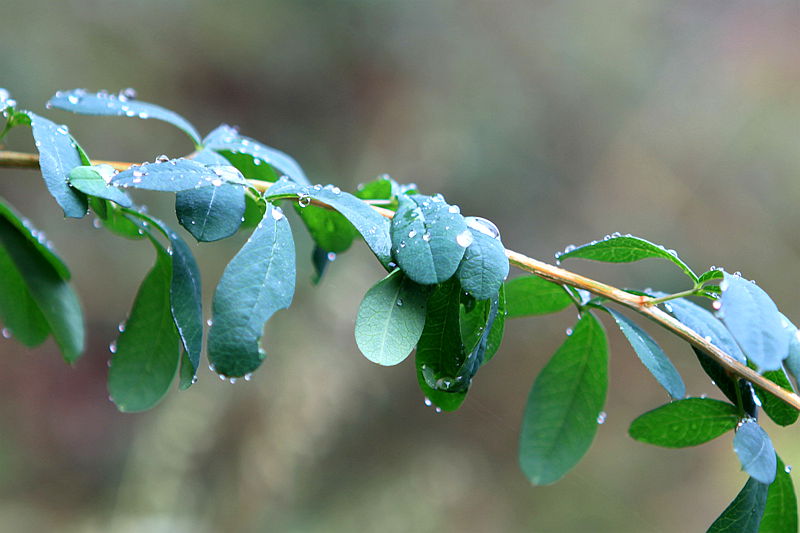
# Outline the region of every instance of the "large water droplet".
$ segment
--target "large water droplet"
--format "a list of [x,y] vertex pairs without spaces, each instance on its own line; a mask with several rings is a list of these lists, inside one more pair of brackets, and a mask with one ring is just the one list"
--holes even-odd
[[311,202],[311,197],[306,193],[299,193],[298,196],[298,203],[299,207],[307,207]]
[[495,239],[500,239],[500,232],[496,225],[489,220],[481,217],[464,217],[468,227]]
[[457,235],[456,240],[457,244],[462,247],[466,248],[473,242],[474,238],[470,230],[467,229]]

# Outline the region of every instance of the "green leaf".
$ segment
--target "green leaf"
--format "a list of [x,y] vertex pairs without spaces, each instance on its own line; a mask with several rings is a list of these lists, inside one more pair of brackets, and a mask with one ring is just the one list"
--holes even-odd
[[164,397],[176,375],[180,358],[180,338],[171,314],[170,297],[171,262],[168,253],[153,240],[157,253],[156,263],[144,280],[138,292],[124,330],[117,340],[116,353],[112,356],[108,383],[109,391],[112,399],[121,411],[134,412],[146,410],[154,406]]
[[688,300],[679,297],[664,304],[667,310],[673,314],[677,319],[739,362],[745,364],[746,358],[736,341],[729,331],[712,313]]
[[[383,175],[372,181],[359,185],[354,195],[360,199],[369,200],[389,200],[400,194],[399,186],[392,178],[387,175]],[[385,207],[396,210],[397,206],[396,198],[392,205],[382,205]]]
[[339,212],[313,205],[309,205],[305,207],[295,204],[296,209],[307,228],[316,245],[329,252],[338,253],[346,251],[351,245],[357,233],[352,224]]
[[461,339],[460,326],[460,303],[461,289],[457,279],[452,279],[437,286],[428,299],[424,327],[416,351],[416,366],[419,385],[426,397],[441,410],[450,411],[457,409],[466,397],[466,390],[454,391],[443,390],[447,385],[444,381],[457,374],[466,357]]
[[466,249],[456,273],[463,289],[468,292],[478,300],[488,299],[497,294],[509,272],[509,261],[505,254],[505,249],[499,238],[495,238],[475,229],[469,228],[473,240]]
[[[758,407],[755,402],[754,390],[749,382],[733,377],[715,360],[695,347],[691,346],[703,369],[713,382],[733,404],[738,404],[740,397],[742,404],[742,409],[747,415],[756,418],[758,411]],[[735,390],[739,387],[739,393]]]
[[175,192],[199,189],[205,187],[220,187],[225,184],[232,184],[240,186],[246,186],[246,180],[234,167],[226,165],[207,165],[196,161],[183,158],[133,165],[128,169],[112,177],[111,184],[118,187],[126,188],[131,187],[141,189],[170,192]]
[[135,93],[129,89],[122,91],[118,94],[110,94],[104,91],[93,94],[83,89],[76,89],[68,91],[60,91],[48,101],[48,107],[53,107],[79,114],[91,115],[136,117],[142,119],[156,119],[172,124],[186,133],[196,146],[200,146],[200,136],[196,129],[185,119],[176,113],[157,105],[136,100]]
[[259,344],[265,322],[278,310],[286,308],[291,304],[295,285],[295,253],[293,237],[287,220],[280,208],[268,205],[261,223],[226,268],[218,285],[213,300],[213,320],[208,339],[208,352],[209,358],[216,371],[221,375],[232,377],[244,376],[254,371],[262,362],[265,356]]
[[486,364],[496,353],[502,341],[504,333],[504,325],[507,313],[506,308],[506,303],[505,288],[501,286],[498,296],[498,310],[494,322],[491,326],[488,339],[485,353],[483,359],[483,364]]
[[[486,359],[486,353],[489,347],[489,339],[495,321],[499,313],[499,293],[496,293],[492,299],[476,301],[476,308],[480,309],[482,320],[477,324],[471,335],[465,336],[464,331],[464,321],[463,304],[460,316],[460,328],[462,341],[467,355],[457,372],[453,377],[451,387],[455,389],[468,389],[472,379]],[[465,297],[472,298],[462,293],[462,303]],[[469,338],[470,342],[466,343],[464,338]]]
[[4,218],[13,226],[29,241],[43,258],[47,260],[53,268],[63,280],[69,280],[71,277],[68,267],[54,251],[50,242],[46,239],[45,234],[33,227],[29,219],[23,217],[7,204],[4,198],[0,197],[0,217]]
[[23,344],[30,347],[38,345],[45,341],[50,332],[49,326],[37,303],[32,296],[23,277],[11,259],[4,246],[0,246],[0,321],[2,321],[4,336],[12,335]]
[[355,328],[355,336],[358,347],[367,359],[378,364],[388,366],[399,364],[411,353],[421,336],[425,322],[427,298],[430,291],[428,287],[417,285],[406,277],[397,269],[370,289],[365,295],[359,307]]
[[715,280],[720,280],[724,278],[724,271],[716,268],[712,268],[712,269],[703,273],[698,279],[698,284],[703,284]]
[[[284,153],[245,136],[239,135],[237,130],[227,125],[221,125],[209,134],[203,141],[205,147],[221,153],[230,152],[234,154],[244,154],[251,157],[255,166],[266,164],[274,168],[295,182],[302,185],[310,185],[309,181],[299,164],[290,156]],[[275,182],[268,177],[265,181]]]
[[[238,184],[224,183],[219,186],[203,187],[196,189],[181,191],[176,194],[176,214],[180,224],[197,240],[201,242],[210,242],[226,238],[236,233],[242,224],[246,209],[245,188]],[[220,155],[208,149],[204,149],[194,157],[194,161],[208,165],[228,165],[227,161]]]
[[769,487],[766,498],[766,502],[758,533],[773,533],[796,532],[798,528],[797,501],[790,472],[778,456],[777,461],[777,475],[775,480]]
[[131,207],[133,202],[124,192],[113,186],[109,185],[109,181],[114,174],[114,169],[109,165],[98,165],[94,166],[79,166],[72,169],[69,173],[69,184],[74,188],[88,195],[112,201],[124,207]]
[[798,335],[797,329],[787,318],[786,322],[790,324],[790,328],[791,332],[790,337],[788,355],[784,361],[784,365],[786,369],[796,380],[800,379],[800,339]]
[[[0,244],[8,258],[3,260],[8,270],[11,262],[25,284],[31,299],[21,301],[20,305],[29,305],[34,301],[67,362],[72,363],[82,354],[84,347],[84,327],[82,314],[77,296],[64,278],[54,267],[49,256],[43,255],[38,247],[31,241],[33,229],[28,228],[22,229],[5,217],[0,217]],[[21,335],[28,340],[37,340],[41,337],[43,326],[39,323],[26,323],[24,319],[16,317],[11,319],[14,327],[27,329]],[[4,305],[1,314],[5,319],[20,312],[8,308],[17,304],[4,298]],[[37,322],[39,318],[31,316],[31,320]]]
[[774,481],[776,474],[776,454],[768,434],[752,419],[747,419],[742,422],[737,429],[733,444],[735,452],[738,456],[744,470],[752,477],[762,483],[769,484]]
[[553,313],[564,309],[570,306],[572,300],[562,286],[545,280],[533,275],[516,278],[505,283],[505,288],[507,303],[508,318],[512,318]]
[[756,533],[764,511],[768,493],[769,486],[750,478],[740,492],[733,501],[714,522],[708,529],[708,533]]
[[632,438],[641,442],[665,447],[678,448],[698,445],[710,441],[731,430],[735,429],[739,419],[737,407],[729,403],[717,400],[704,398],[686,398],[663,405],[640,416],[632,422],[628,432]]
[[[94,197],[89,197],[89,202],[92,209],[97,215],[101,225],[113,233],[126,238],[138,240],[144,238],[146,232],[139,221],[128,217],[123,209],[115,204],[106,200]],[[94,226],[99,227],[96,221]]]
[[315,246],[312,252],[312,262],[315,272],[312,281],[315,285],[320,282],[329,264],[335,260],[336,254],[325,250],[318,246]]
[[[772,420],[777,424],[783,426],[787,426],[796,422],[800,413],[793,407],[787,404],[772,394],[761,388],[756,386],[755,391],[762,405],[763,409]],[[783,388],[790,391],[795,392],[783,369],[764,372],[763,376]]]
[[443,282],[455,274],[467,247],[472,241],[472,234],[457,207],[448,205],[441,196],[433,197],[418,195],[402,195],[397,213],[391,223],[391,238],[395,261],[410,278],[420,284],[435,284]]
[[657,343],[641,328],[623,315],[612,309],[606,309],[614,319],[642,362],[659,383],[674,399],[684,398],[686,392],[684,383],[677,370]]
[[558,261],[563,261],[569,258],[581,258],[598,261],[616,263],[623,263],[632,262],[648,258],[661,258],[669,260],[675,264],[694,281],[698,282],[698,277],[689,266],[680,259],[674,251],[632,235],[621,235],[615,234],[600,240],[576,247],[569,247],[562,253],[557,255]]
[[386,267],[391,260],[391,242],[389,236],[389,222],[369,206],[351,194],[340,191],[338,187],[317,185],[310,187],[295,184],[288,180],[282,178],[265,193],[266,199],[275,200],[287,198],[298,198],[304,203],[311,199],[321,202],[331,207],[343,215],[356,229],[379,260]]
[[43,178],[50,193],[64,211],[65,216],[75,218],[81,218],[86,214],[88,207],[87,200],[84,194],[70,187],[67,180],[70,171],[74,168],[83,164],[75,143],[70,135],[66,126],[56,124],[31,112],[27,112],[31,120],[31,124],[36,146],[40,156],[39,162]]
[[520,438],[520,461],[523,472],[531,482],[537,485],[551,484],[560,479],[577,464],[590,447],[598,428],[598,418],[605,402],[608,383],[608,350],[606,337],[601,324],[589,313],[584,313],[574,329],[537,377],[527,401]]
[[747,357],[758,366],[761,371],[781,369],[781,362],[788,354],[791,332],[783,324],[782,316],[774,303],[766,293],[756,285],[740,277],[727,274],[720,286],[722,290],[720,316]]

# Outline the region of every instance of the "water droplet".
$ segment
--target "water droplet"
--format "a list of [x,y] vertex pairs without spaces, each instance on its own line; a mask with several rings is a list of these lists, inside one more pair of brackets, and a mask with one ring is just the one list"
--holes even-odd
[[396,302],[396,305],[399,306],[403,306],[403,300],[400,298],[398,298]]
[[6,339],[10,339],[12,336],[12,335],[11,331],[7,328],[2,328],[1,334],[2,332],[2,337]]
[[470,230],[468,229],[457,235],[456,240],[457,244],[462,247],[466,248],[473,242],[474,238]]
[[607,417],[607,413],[605,411],[601,411],[598,415],[596,420],[598,424],[604,424],[604,421],[605,423]]
[[138,116],[139,116],[140,119],[147,119],[149,118],[149,114],[145,112],[140,112]]
[[410,230],[412,231],[409,231],[408,236],[410,238],[414,238],[417,234],[418,233],[414,230]]
[[239,380],[235,377],[231,377],[230,379],[229,377],[229,382],[232,384],[234,384]]
[[155,160],[156,163],[163,163],[169,161],[170,159],[167,155],[163,154],[161,155],[159,155]]
[[120,91],[119,96],[120,100],[135,100],[137,97],[137,93],[135,89],[129,87]]
[[274,207],[271,214],[273,219],[277,221],[283,219],[285,215],[283,214],[282,210],[278,207]]
[[208,327],[211,327],[213,324],[213,320],[211,319],[207,319],[206,323]]
[[712,302],[712,308],[715,310],[720,310],[722,307],[722,303],[720,300],[716,300]]
[[468,227],[495,239],[500,239],[500,231],[494,223],[487,219],[480,217],[464,217]]
[[117,351],[117,344],[116,339],[109,344],[109,351],[113,354],[115,354]]
[[568,336],[571,336],[573,334],[573,330],[572,328],[568,328],[565,330],[565,334]]
[[792,469],[792,466],[790,465],[785,465],[785,466],[784,470],[786,474],[791,473]]
[[95,229],[98,229],[102,227],[102,222],[100,218],[95,217],[93,220],[92,224]]
[[569,244],[571,245],[566,246],[562,254],[562,255],[573,251],[577,248],[575,245]]
[[222,179],[217,178],[217,179],[212,180],[211,183],[213,186],[218,187],[222,185],[224,183]]
[[67,97],[69,103],[74,105],[79,103],[80,101],[79,97],[73,94],[72,94]]
[[452,214],[456,214],[460,213],[460,209],[459,206],[455,205],[451,205],[448,209],[448,212]]
[[299,193],[298,196],[298,203],[299,207],[307,207],[311,202],[311,196],[306,193]]
[[118,323],[118,331],[121,333],[125,331],[126,326],[126,322],[125,321]]
[[704,339],[706,342],[710,343],[712,340],[711,336],[705,336]]
[[219,379],[222,381],[223,381],[227,380],[227,376],[226,376],[223,374],[218,374]]
[[331,192],[336,195],[340,194],[341,192],[340,188],[336,186],[334,186],[331,188]]
[[424,400],[424,404],[429,407],[432,406],[432,401],[427,397],[425,397]]
[[252,373],[248,373],[244,375],[244,380],[249,382],[250,381],[252,380],[253,375]]
[[198,376],[194,375],[196,376],[193,376],[191,382],[192,384],[196,384],[198,380]]
[[429,232],[428,234],[427,232],[422,235],[422,239],[426,242],[428,242],[431,240],[431,236]]

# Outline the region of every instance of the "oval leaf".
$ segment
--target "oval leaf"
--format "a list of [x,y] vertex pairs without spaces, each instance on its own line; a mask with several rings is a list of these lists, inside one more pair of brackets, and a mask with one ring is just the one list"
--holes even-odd
[[674,400],[685,397],[685,386],[680,374],[660,347],[643,329],[623,315],[611,309],[607,309],[616,322],[644,365]]
[[688,300],[679,297],[664,304],[666,309],[674,315],[681,322],[732,357],[741,363],[746,364],[746,358],[736,341],[729,331],[711,312]]
[[56,124],[31,112],[26,112],[31,120],[32,131],[36,147],[39,152],[39,163],[45,183],[50,193],[61,207],[66,217],[81,218],[87,213],[88,205],[85,195],[69,186],[68,181],[69,172],[74,168],[83,164],[75,143],[68,131],[66,126]]
[[764,512],[769,486],[750,478],[740,492],[733,501],[714,522],[708,529],[708,533],[758,533],[759,525]]
[[355,336],[358,347],[367,359],[378,364],[388,366],[399,364],[409,355],[420,338],[425,322],[425,315],[429,288],[415,284],[406,278],[398,268],[370,289],[363,298],[358,311],[355,328]]
[[727,432],[736,428],[739,419],[737,407],[729,403],[717,400],[704,398],[687,398],[669,403],[643,414],[633,421],[629,429],[630,436],[635,440],[659,446],[674,448],[694,446],[707,442]]
[[177,193],[175,206],[176,214],[180,224],[199,242],[211,242],[226,238],[236,233],[241,225],[245,210],[245,189],[239,185],[226,183],[219,186],[204,187],[199,189],[182,191]]
[[62,279],[69,280],[71,276],[69,269],[63,261],[55,252],[50,242],[46,238],[44,233],[33,227],[29,219],[22,216],[18,213],[0,197],[0,217],[4,218],[13,226],[17,229],[19,233],[28,239],[41,256],[49,262]]
[[288,307],[292,301],[295,284],[295,253],[293,237],[286,217],[280,209],[269,204],[261,222],[245,244],[227,266],[217,287],[213,301],[213,323],[208,335],[208,353],[210,361],[220,375],[235,377],[243,376],[252,372],[261,364],[265,356],[259,344],[265,322],[277,311]]
[[513,318],[553,313],[567,308],[573,302],[563,287],[533,275],[516,278],[505,283],[505,289],[507,304],[507,318]]
[[116,352],[111,359],[108,383],[109,391],[112,399],[121,411],[130,412],[142,411],[153,407],[164,397],[177,373],[180,356],[180,338],[172,317],[170,303],[170,284],[171,272],[169,254],[153,240],[157,253],[156,263],[144,280],[138,292],[124,330],[117,339]]
[[598,428],[597,420],[605,402],[608,383],[608,348],[605,334],[601,325],[590,313],[584,313],[573,332],[555,353],[536,379],[527,401],[520,438],[520,462],[523,471],[531,482],[538,485],[550,484],[560,479],[577,464],[590,447]]
[[720,315],[725,324],[747,357],[763,371],[780,369],[782,360],[788,355],[790,332],[783,324],[782,316],[774,303],[766,293],[756,285],[739,276],[727,274],[720,286],[722,290]]
[[401,195],[398,210],[391,223],[391,236],[394,258],[403,271],[414,281],[421,284],[434,284],[443,282],[453,276],[457,269],[468,245],[472,243],[472,233],[468,228],[463,216],[440,198],[420,195]]
[[790,473],[779,456],[777,462],[777,475],[775,480],[769,487],[764,510],[758,530],[759,533],[773,533],[796,532],[798,527],[797,501]]
[[131,187],[141,189],[171,192],[199,189],[205,187],[219,187],[227,183],[236,184],[244,186],[246,181],[239,171],[232,166],[214,165],[206,165],[197,161],[181,158],[132,166],[127,170],[121,172],[112,178],[111,184],[118,187],[126,188]]
[[471,228],[469,230],[472,236],[472,241],[466,249],[463,257],[456,273],[463,289],[468,292],[477,300],[483,300],[488,299],[496,295],[507,276],[509,271],[509,261],[505,254],[505,249],[499,238],[495,238]]
[[776,476],[776,454],[768,434],[761,428],[755,420],[749,419],[742,422],[736,432],[734,439],[734,450],[738,456],[744,470],[753,478],[762,483],[769,484],[773,482]]
[[680,259],[674,251],[632,235],[611,235],[599,241],[595,241],[578,247],[570,247],[562,253],[557,255],[557,260],[562,261],[569,258],[580,258],[604,262],[621,263],[633,262],[647,258],[661,258],[669,260],[675,264],[695,282],[699,279],[689,266]]
[[20,342],[29,347],[36,346],[45,341],[50,332],[49,326],[37,303],[33,298],[24,279],[9,255],[4,246],[0,245],[0,320],[3,326],[3,332],[6,336],[11,335]]
[[183,131],[191,138],[195,145],[200,145],[200,136],[196,129],[185,119],[176,113],[157,105],[136,100],[135,95],[130,90],[122,91],[118,94],[110,94],[104,91],[96,93],[90,93],[83,89],[75,89],[68,91],[59,91],[49,101],[47,105],[79,114],[91,115],[136,117],[142,119],[156,119],[172,124]]

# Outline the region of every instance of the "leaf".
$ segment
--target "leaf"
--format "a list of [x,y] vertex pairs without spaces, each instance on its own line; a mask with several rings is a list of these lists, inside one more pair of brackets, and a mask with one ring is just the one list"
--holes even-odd
[[730,403],[706,398],[687,398],[669,403],[643,414],[634,420],[629,429],[629,433],[632,438],[641,442],[665,447],[678,448],[699,445],[714,439],[727,432],[736,428],[738,421],[738,408]]
[[45,183],[50,193],[64,211],[65,216],[75,218],[81,218],[86,214],[88,207],[87,200],[84,194],[70,187],[67,180],[70,171],[74,168],[83,164],[74,142],[66,126],[56,124],[31,112],[27,112],[30,119],[36,147],[40,154],[39,163]]
[[461,289],[456,278],[436,286],[428,299],[424,327],[416,351],[416,366],[419,385],[425,395],[431,402],[442,410],[449,411],[457,409],[466,397],[466,390],[454,391],[440,390],[446,388],[445,380],[456,375],[466,357],[460,335],[460,301]]
[[420,338],[424,327],[429,288],[415,284],[397,269],[367,291],[360,305],[356,319],[355,332],[356,343],[363,355],[372,362],[387,366],[396,365],[406,359]]
[[753,478],[762,483],[769,484],[773,482],[776,476],[776,454],[770,439],[766,432],[761,428],[755,420],[749,419],[743,421],[737,429],[733,444],[734,450],[738,456],[744,470]]
[[520,461],[523,472],[531,482],[537,485],[551,484],[560,479],[577,464],[590,447],[598,428],[597,420],[605,402],[608,383],[608,348],[605,334],[601,325],[590,313],[584,313],[574,329],[537,377],[527,401],[520,437]]
[[769,486],[750,478],[737,496],[708,529],[708,533],[756,533],[763,514],[767,497]]
[[0,320],[3,324],[3,336],[12,335],[23,344],[30,347],[38,345],[45,341],[50,332],[49,326],[45,317],[31,294],[23,277],[12,261],[4,246],[0,246]]
[[726,274],[721,286],[722,290],[720,315],[725,324],[747,357],[757,365],[761,371],[781,369],[781,362],[788,354],[789,342],[791,333],[783,324],[782,316],[774,303],[765,292],[756,285],[738,276]]
[[790,473],[791,468],[787,468],[778,456],[777,461],[777,475],[775,480],[769,487],[767,494],[765,507],[758,531],[760,533],[773,533],[794,532],[798,531],[797,501]]
[[[145,235],[145,231],[140,222],[136,220],[131,220],[125,213],[123,209],[112,203],[106,200],[94,197],[90,197],[89,202],[92,209],[97,215],[101,225],[113,233],[120,236],[131,239],[142,239]],[[99,227],[97,223],[95,221],[95,227]]]
[[205,187],[219,187],[227,183],[242,186],[246,185],[246,180],[234,167],[225,165],[206,165],[197,161],[181,158],[132,166],[127,170],[121,172],[112,178],[111,184],[118,187],[126,188],[130,187],[149,190],[175,192],[199,189]]
[[182,344],[193,370],[192,377],[198,371],[202,348],[203,326],[202,299],[202,287],[199,269],[192,253],[186,242],[162,223],[161,227],[170,242],[171,269],[172,273],[170,285],[170,305],[172,315],[180,336]]
[[508,318],[513,318],[553,313],[564,309],[570,306],[572,300],[562,286],[545,280],[533,275],[516,278],[505,283],[505,288],[507,303]]
[[507,313],[506,308],[506,303],[505,288],[501,286],[498,296],[498,306],[497,315],[490,329],[486,349],[484,356],[483,364],[486,364],[496,353],[502,341],[504,333],[504,325]]
[[[709,356],[695,347],[691,346],[703,369],[713,382],[733,404],[738,404],[740,396],[743,410],[749,417],[757,418],[758,408],[754,399],[755,398],[753,388],[749,382],[732,377],[722,366]],[[736,390],[737,386],[740,390],[738,396]]]
[[669,260],[675,264],[694,281],[698,282],[698,277],[689,266],[680,259],[674,251],[666,249],[665,247],[631,235],[612,235],[600,240],[576,247],[570,247],[557,257],[560,262],[570,258],[581,258],[598,261],[616,263],[623,263],[632,262],[648,258],[661,258]]
[[47,107],[53,107],[79,114],[90,115],[137,117],[141,119],[154,119],[170,123],[185,132],[191,139],[196,146],[200,146],[200,136],[196,129],[185,119],[176,113],[157,105],[136,100],[131,90],[121,91],[119,95],[108,93],[104,91],[92,94],[83,89],[76,89],[68,91],[60,91],[47,102]]
[[724,270],[713,268],[705,272],[698,278],[698,284],[703,284],[715,280],[720,280],[724,278]]
[[383,175],[374,180],[358,186],[354,195],[360,199],[367,200],[387,200],[387,202],[379,204],[382,207],[396,212],[399,204],[397,198],[401,193],[399,184],[387,175]]
[[309,198],[323,203],[331,207],[340,213],[353,225],[382,264],[386,267],[391,261],[391,242],[389,236],[389,222],[369,206],[349,193],[340,191],[337,187],[316,185],[312,187],[301,186],[282,178],[265,193],[265,197],[269,200],[276,200],[286,198]]
[[[761,388],[756,386],[755,391],[760,401],[763,409],[772,420],[777,424],[783,426],[787,426],[796,422],[800,413],[793,407],[787,404],[772,394]],[[794,392],[793,388],[783,369],[764,372],[763,377],[777,384],[784,389]]]
[[797,328],[795,327],[787,320],[790,325],[790,330],[794,331],[790,336],[788,355],[784,361],[784,365],[786,369],[796,380],[800,379],[800,338],[798,338]]
[[680,374],[660,347],[643,329],[623,315],[612,309],[606,309],[614,319],[642,362],[659,383],[675,400],[685,397],[685,386]]
[[72,169],[69,173],[69,184],[76,189],[88,195],[112,201],[124,207],[131,207],[133,202],[124,192],[113,186],[109,185],[106,176],[110,179],[115,170],[109,165],[98,165],[96,166],[79,166]]
[[46,238],[44,233],[33,227],[29,220],[18,213],[0,196],[0,217],[4,218],[13,226],[33,245],[36,250],[53,268],[63,280],[69,280],[71,275],[67,266],[55,252],[52,247],[52,245]]
[[312,252],[312,262],[315,272],[312,278],[313,285],[319,284],[328,266],[335,259],[336,253],[328,252],[318,246],[315,246]]
[[[299,164],[290,156],[280,151],[247,137],[241,135],[232,127],[225,125],[221,125],[209,134],[203,141],[205,147],[218,152],[229,152],[250,155],[253,159],[254,166],[265,163],[287,176],[293,181],[302,185],[310,185],[309,181]],[[275,179],[266,179],[266,181],[275,181]]]
[[208,353],[210,361],[220,375],[235,377],[243,376],[252,372],[262,363],[265,355],[259,346],[264,324],[276,311],[286,308],[291,304],[295,285],[295,254],[294,243],[290,227],[280,208],[268,205],[261,223],[226,268],[218,285],[213,300],[213,320],[208,339]]
[[180,356],[180,337],[173,321],[170,305],[170,284],[171,274],[169,254],[153,240],[157,253],[156,263],[144,280],[138,292],[124,330],[118,338],[116,352],[111,359],[108,384],[110,395],[120,411],[133,412],[146,410],[154,406],[164,397],[177,373]]
[[350,247],[357,233],[352,224],[340,212],[312,205],[301,207],[295,204],[297,210],[317,246],[329,252],[342,253]]
[[711,343],[741,363],[746,364],[746,358],[730,331],[710,312],[688,300],[681,298],[665,302],[665,307],[681,322]]
[[[50,257],[42,254],[39,247],[31,242],[33,230],[26,228],[22,230],[6,217],[0,217],[0,244],[8,258],[3,260],[8,270],[10,262],[25,283],[30,299],[21,301],[20,305],[29,305],[34,301],[67,362],[72,363],[82,354],[84,347],[84,330],[83,317],[77,296],[65,279],[53,266]],[[25,328],[23,335],[26,339],[37,340],[41,337],[43,328],[41,324],[26,323],[24,318],[16,317],[11,319],[16,328]],[[15,302],[6,299],[1,313],[5,318],[19,313],[8,309],[6,305],[15,306]],[[30,319],[38,321],[38,317]]]
[[505,249],[499,238],[492,237],[474,229],[468,228],[472,236],[472,241],[466,249],[456,273],[463,289],[468,292],[478,300],[488,299],[496,295],[507,276],[509,271],[509,261],[505,254]]
[[391,238],[395,260],[402,270],[415,282],[427,285],[441,283],[455,274],[467,247],[472,241],[472,234],[468,228],[466,222],[455,207],[447,204],[440,196],[434,197],[419,195],[402,195],[397,213],[391,223]]
[[[236,233],[242,224],[246,209],[245,188],[238,184],[224,183],[220,185],[182,191],[176,193],[176,214],[180,224],[197,240],[201,242],[210,242],[226,238]],[[227,165],[225,158],[208,149],[204,149],[194,157],[194,161],[208,165]]]

